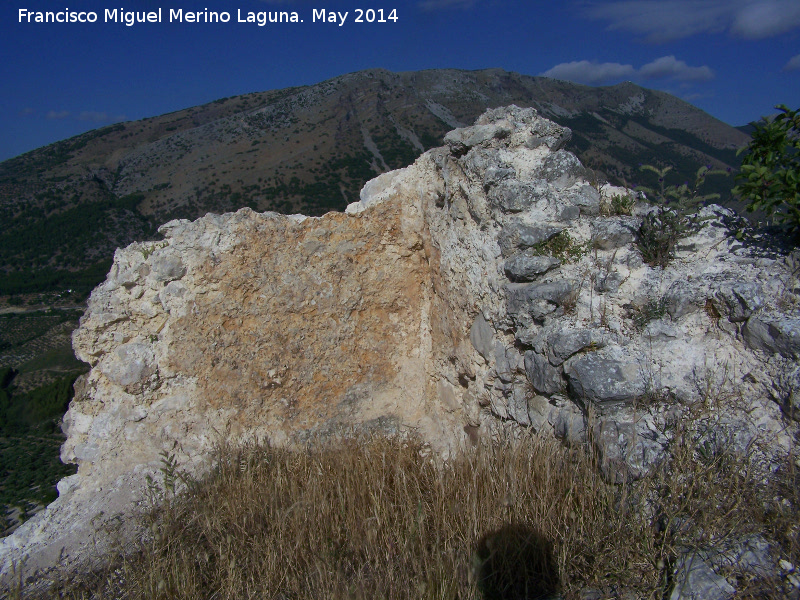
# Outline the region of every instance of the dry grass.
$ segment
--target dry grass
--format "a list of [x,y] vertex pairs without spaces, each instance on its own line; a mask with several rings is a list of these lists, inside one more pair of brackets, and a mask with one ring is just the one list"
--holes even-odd
[[[168,499],[164,508],[153,513],[153,534],[137,554],[92,577],[63,586],[61,596],[74,598],[353,599],[505,599],[546,597],[557,590],[565,599],[580,598],[580,589],[595,588],[610,598],[627,590],[641,598],[662,599],[671,586],[670,576],[678,547],[701,547],[741,533],[761,533],[780,546],[781,556],[798,565],[796,473],[784,473],[783,489],[759,481],[742,460],[722,452],[700,457],[690,443],[678,442],[671,462],[645,480],[622,485],[605,484],[591,456],[581,448],[570,449],[542,436],[524,435],[517,439],[482,445],[445,464],[434,461],[420,443],[377,438],[326,445],[299,452],[260,446],[220,449],[217,469],[204,482],[192,482],[183,494]],[[780,598],[782,583],[741,577],[745,597]]]

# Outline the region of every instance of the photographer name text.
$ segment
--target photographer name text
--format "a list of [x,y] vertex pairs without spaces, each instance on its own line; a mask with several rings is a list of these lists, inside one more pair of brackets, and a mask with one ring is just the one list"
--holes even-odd
[[[227,11],[190,11],[182,9],[159,9],[151,11],[131,11],[123,9],[105,9],[101,12],[72,10],[66,8],[62,11],[38,11],[20,8],[18,14],[18,23],[40,24],[114,23],[132,27],[136,25],[158,23],[221,24],[238,23],[255,25],[261,27],[273,24],[289,24],[306,22],[297,11],[243,11],[238,8],[234,14]],[[363,9],[357,8],[350,11],[342,12],[323,9],[314,9],[304,14],[309,22],[343,26],[347,23],[366,24],[398,23],[397,9]]]

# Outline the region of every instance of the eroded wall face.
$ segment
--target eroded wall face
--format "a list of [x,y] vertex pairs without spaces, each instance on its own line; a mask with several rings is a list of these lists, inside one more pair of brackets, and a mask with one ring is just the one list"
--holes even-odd
[[402,370],[420,371],[423,359],[420,355],[420,316],[429,295],[427,266],[418,236],[406,235],[400,222],[400,207],[388,206],[372,219],[352,219],[340,214],[300,223],[275,218],[240,233],[235,247],[221,258],[201,266],[194,280],[203,293],[195,294],[186,314],[175,322],[168,366],[175,372],[196,378],[199,401],[205,410],[230,411],[231,426],[244,430],[267,422],[294,431],[335,424],[363,412],[367,419],[374,407],[361,406],[391,387]]
[[362,218],[333,213],[318,219],[300,219],[246,211],[209,221],[204,227],[181,223],[167,229],[167,241],[117,252],[117,268],[95,295],[75,340],[75,347],[94,367],[67,417],[69,437],[63,458],[78,462],[81,475],[115,475],[137,460],[147,462],[166,449],[190,459],[204,456],[217,441],[259,438],[281,443],[317,434],[336,434],[352,427],[377,427],[394,431],[420,426],[420,419],[437,412],[431,383],[430,266],[423,242],[421,213],[414,202],[383,203]]

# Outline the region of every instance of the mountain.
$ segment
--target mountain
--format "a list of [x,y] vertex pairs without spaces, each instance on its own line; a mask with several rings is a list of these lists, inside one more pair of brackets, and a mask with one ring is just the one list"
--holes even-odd
[[[694,173],[703,163],[723,168],[737,166],[736,149],[747,143],[748,136],[672,95],[625,83],[601,89],[494,69],[479,71],[439,70],[397,73],[376,69],[344,75],[315,85],[236,96],[161,116],[109,126],[65,140],[0,163],[0,219],[4,224],[0,239],[0,295],[72,288],[83,294],[104,278],[114,249],[154,235],[157,226],[173,218],[196,218],[210,212],[222,213],[247,206],[260,210],[320,215],[356,200],[363,183],[381,173],[411,164],[423,151],[442,144],[442,136],[452,128],[469,124],[487,108],[511,104],[533,108],[574,131],[568,149],[576,153],[583,163],[614,183],[653,183],[636,167],[640,164],[673,165],[675,182],[694,179]],[[726,204],[733,181],[708,181],[708,190],[721,192]]]
[[750,137],[755,130],[758,122],[751,122],[741,126],[737,126],[736,129],[744,133]]

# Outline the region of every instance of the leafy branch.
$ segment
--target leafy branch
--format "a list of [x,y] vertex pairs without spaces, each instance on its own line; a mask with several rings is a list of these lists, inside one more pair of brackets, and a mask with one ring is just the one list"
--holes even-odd
[[791,110],[785,105],[779,105],[775,108],[781,112],[773,119],[757,124],[749,145],[738,152],[745,152],[741,169],[736,178],[739,183],[732,191],[750,202],[745,209],[749,211],[763,210],[768,216],[774,215],[778,221],[800,229],[800,109]]

